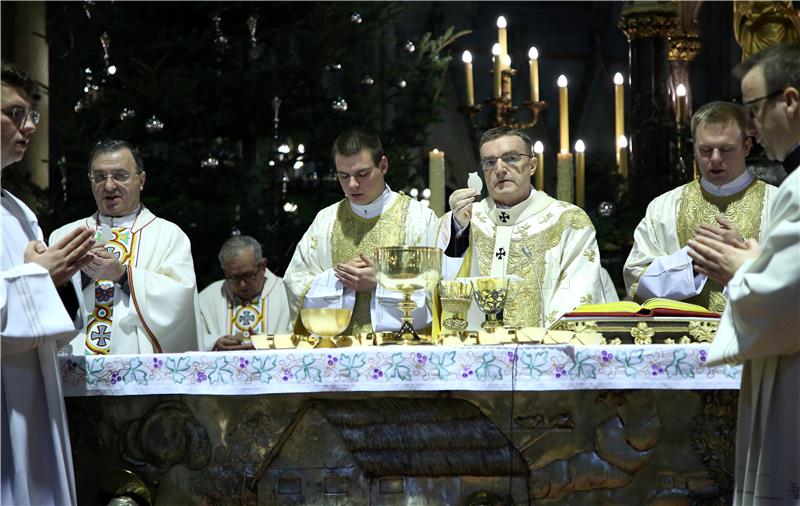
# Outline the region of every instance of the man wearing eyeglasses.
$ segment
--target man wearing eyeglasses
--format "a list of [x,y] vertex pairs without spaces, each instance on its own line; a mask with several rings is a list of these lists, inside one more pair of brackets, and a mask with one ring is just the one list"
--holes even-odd
[[283,280],[267,269],[267,259],[262,256],[262,248],[259,242],[248,236],[236,236],[226,240],[219,253],[219,262],[226,279],[212,283],[200,293],[200,310],[204,335],[204,349],[222,351],[254,349],[249,337],[259,334],[278,334],[291,332],[288,302]]
[[[457,272],[459,277],[514,275],[522,280],[510,284],[503,316],[505,324],[518,327],[548,326],[580,304],[605,302],[600,275],[600,259],[593,225],[583,210],[569,203],[559,201],[532,187],[531,179],[536,169],[536,160],[532,155],[532,141],[523,131],[506,128],[495,128],[485,132],[480,141],[481,167],[490,197],[474,203],[481,193],[472,188],[457,189],[449,199],[450,211],[443,217],[444,231],[450,231],[445,261],[450,266],[444,269],[451,276]],[[483,318],[474,304],[468,317],[469,328],[478,329]]]
[[198,349],[200,345],[196,282],[189,238],[177,225],[155,215],[141,203],[141,195],[147,179],[141,156],[136,148],[123,140],[103,140],[94,145],[90,153],[88,177],[98,210],[92,215],[59,228],[51,236],[51,243],[58,241],[76,227],[88,227],[95,231],[96,246],[92,250],[93,260],[81,270],[85,304],[90,311],[83,334],[72,340],[70,352],[77,355],[179,352]]
[[705,105],[696,111],[691,120],[691,131],[694,142],[694,156],[702,177],[658,196],[649,204],[645,215],[634,232],[634,244],[625,265],[623,272],[629,296],[642,301],[654,297],[684,300],[721,313],[726,305],[722,285],[707,277],[690,257],[688,243],[696,234],[696,230],[720,223],[737,229],[742,239],[759,238],[770,218],[770,204],[777,188],[757,179],[747,171],[745,159],[750,150],[752,141],[747,134],[747,117],[744,107],[732,103],[717,101]]
[[[421,203],[391,190],[384,180],[389,164],[378,135],[364,128],[353,128],[341,133],[333,143],[332,153],[340,186],[347,198],[320,211],[298,244],[284,278],[296,331],[308,334],[300,319],[300,309],[305,308],[352,308],[352,317],[344,335],[364,335],[373,331],[395,331],[399,329],[402,313],[397,305],[403,296],[377,285],[373,260],[376,248],[392,246],[432,246],[437,229],[437,216]],[[419,290],[411,296],[418,306],[413,315],[415,329],[422,329],[431,324],[431,313],[426,302],[425,291]]]
[[748,131],[765,149],[769,157],[782,163],[788,174],[774,198],[769,221],[760,240],[739,241],[736,232],[717,227],[709,229],[690,243],[692,259],[711,278],[727,286],[728,301],[708,357],[709,365],[744,363],[738,407],[736,446],[734,505],[800,505],[800,434],[798,427],[800,415],[800,257],[800,42],[771,47],[753,56],[734,71],[741,79],[742,99],[749,109]]
[[[2,192],[0,287],[2,356],[0,393],[2,408],[0,427],[2,434],[2,485],[0,504],[66,505],[77,504],[66,416],[56,355],[58,344],[72,338],[82,327],[79,286],[73,275],[90,260],[89,251],[94,243],[91,229],[77,228],[49,248],[42,242],[43,234],[32,211],[4,188]],[[2,62],[2,106],[0,156],[3,171],[23,158],[39,118],[38,112],[31,109],[32,80],[13,65]]]

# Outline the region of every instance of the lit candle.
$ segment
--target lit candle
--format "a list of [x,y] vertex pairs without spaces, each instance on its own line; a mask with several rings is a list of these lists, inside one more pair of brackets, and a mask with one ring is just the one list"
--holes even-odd
[[624,177],[628,177],[628,154],[627,150],[628,146],[628,141],[625,135],[621,135],[618,139],[618,147],[619,169],[619,173]]
[[538,51],[536,47],[531,47],[528,54],[529,58],[530,85],[531,91],[531,102],[535,103],[539,101],[539,88]]
[[462,56],[462,60],[465,65],[466,84],[467,102],[468,107],[474,106],[474,87],[473,74],[472,57],[470,51],[464,51]]
[[615,153],[617,153],[617,163],[619,163],[619,152],[616,148],[617,141],[620,136],[624,135],[624,89],[623,84],[624,80],[621,73],[616,73],[613,80],[615,87],[615,128],[614,132],[615,146]]
[[[511,75],[509,74],[502,79],[502,95],[504,99],[511,101],[511,86],[512,82]],[[504,69],[511,69],[511,58],[509,54],[501,55],[502,67]]]
[[684,120],[686,97],[687,92],[686,87],[682,84],[678,84],[676,90],[677,100],[676,115],[678,124],[682,124]]
[[559,88],[559,104],[560,146],[560,153],[569,153],[569,135],[568,112],[568,100],[567,79],[564,75],[560,75],[557,80],[557,84]]
[[434,211],[439,216],[444,214],[445,175],[445,153],[434,148],[429,154],[429,171],[430,205],[430,209]]
[[493,60],[493,98],[500,98],[501,94],[501,79],[502,75],[501,58],[500,48],[499,44],[495,43],[492,48]]
[[562,152],[557,154],[557,175],[556,198],[559,200],[572,203],[574,198],[573,155],[568,152]]
[[504,16],[499,16],[496,23],[498,30],[498,43],[500,47],[500,54],[504,55],[508,54],[507,33],[507,22]]
[[576,203],[580,208],[585,208],[585,143],[580,139],[575,142],[576,162]]
[[535,183],[536,189],[540,191],[544,191],[544,166],[543,153],[544,147],[542,142],[537,140],[534,144],[533,148],[537,162],[535,176]]

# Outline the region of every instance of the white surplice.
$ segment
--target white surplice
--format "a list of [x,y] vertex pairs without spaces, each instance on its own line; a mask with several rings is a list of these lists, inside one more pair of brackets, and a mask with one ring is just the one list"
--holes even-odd
[[[591,303],[602,303],[606,301],[601,278],[600,258],[593,225],[584,211],[577,206],[554,199],[543,192],[533,190],[526,200],[510,208],[499,208],[490,197],[473,204],[469,235],[469,247],[463,258],[455,260],[448,258],[445,277],[451,279],[457,276],[517,276],[523,280],[510,284],[503,316],[505,324],[520,327],[550,325],[567,312],[582,304]],[[474,302],[468,315],[469,329],[477,330],[485,317]],[[442,217],[444,231],[451,231],[452,211]],[[456,268],[461,261],[470,263]]]
[[[66,311],[47,270],[36,263],[24,263],[24,249],[30,240],[42,240],[43,236],[35,216],[27,206],[4,190],[2,196],[2,264],[0,268],[0,299],[2,310],[2,422],[0,447],[2,452],[2,505],[59,505],[76,504],[76,499],[71,450],[59,369],[56,359],[57,341],[66,342],[80,330],[82,317],[80,313],[74,321]],[[79,298],[79,286],[75,281],[74,288]]]
[[[218,280],[207,287],[199,294],[201,319],[203,324],[204,343],[203,350],[211,350],[218,339],[224,335],[234,335],[240,332],[231,319],[236,317],[236,308],[247,305],[230,301],[223,289],[225,280]],[[291,332],[291,322],[289,314],[289,306],[283,280],[268,269],[265,269],[265,281],[259,299],[259,314],[254,318],[262,320],[258,322],[257,333],[268,334],[283,334]]]
[[[360,251],[373,258],[376,247],[401,246],[436,246],[437,228],[437,217],[431,210],[417,201],[392,191],[387,185],[383,194],[370,204],[357,205],[345,199],[320,211],[298,244],[284,277],[292,320],[297,326],[300,310],[304,307],[318,308],[335,307],[354,309],[356,305],[356,293],[351,289],[346,288],[335,277],[333,267],[338,261],[345,262],[355,259],[355,252]],[[354,312],[350,327],[355,332],[370,327],[375,331],[394,331],[399,330],[402,312],[397,306],[403,294],[387,290],[379,285],[369,299],[368,315]],[[421,329],[431,324],[431,313],[427,306],[425,291],[417,291],[412,296],[418,307],[413,313],[415,329]],[[370,237],[369,231],[360,244],[353,246],[354,237],[361,241],[361,232],[367,229],[376,230]],[[352,250],[352,258],[340,258],[343,249]],[[355,227],[364,227],[360,232]]]
[[743,264],[728,283],[728,301],[708,357],[708,365],[744,363],[739,403],[736,451],[736,484],[733,504],[773,506],[800,505],[800,168],[794,170],[783,182],[773,202],[770,220],[761,242],[763,250],[758,257]]
[[[193,351],[200,348],[202,337],[195,277],[190,241],[184,232],[176,225],[154,215],[143,206],[131,227],[133,260],[127,267],[130,295],[118,287],[114,290],[113,323],[111,334],[111,354],[126,354]],[[54,231],[50,238],[51,244],[56,242],[74,228],[81,226],[97,228],[99,223],[107,219],[96,214],[66,225]],[[90,283],[83,289],[85,305],[89,309],[95,307],[95,285]],[[71,341],[73,355],[83,355],[86,350],[84,332]]]
[[[715,223],[714,216],[722,215],[732,221],[740,221],[740,231],[749,238],[759,238],[769,218],[771,201],[777,191],[775,187],[755,180],[749,172],[744,172],[738,179],[723,186],[714,186],[704,180],[694,181],[669,191],[657,197],[648,205],[646,213],[634,232],[634,244],[624,266],[623,273],[628,295],[642,301],[655,297],[692,301],[715,311],[721,311],[724,304],[720,289],[713,290],[709,285],[706,295],[700,296],[706,287],[707,279],[705,275],[694,273],[692,261],[687,252],[686,241],[692,237],[694,231],[682,229],[694,227],[696,222]],[[725,207],[724,212],[719,209],[718,205]]]

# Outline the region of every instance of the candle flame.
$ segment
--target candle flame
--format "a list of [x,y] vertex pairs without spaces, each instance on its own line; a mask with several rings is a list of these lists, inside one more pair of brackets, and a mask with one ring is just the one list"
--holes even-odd
[[558,87],[563,88],[567,87],[568,82],[566,76],[561,74],[558,78],[557,83]]
[[618,139],[618,147],[622,149],[624,149],[628,147],[628,141],[625,135],[621,135]]
[[500,55],[501,51],[499,43],[495,43],[492,47],[492,49],[491,51],[494,56]]
[[542,142],[537,140],[534,144],[533,149],[536,154],[542,154],[544,150],[544,146]]
[[533,46],[529,49],[528,55],[530,60],[537,60],[539,56],[539,53],[537,48]]
[[579,140],[576,141],[575,146],[575,151],[578,153],[583,153],[585,150],[585,145],[583,141],[579,139]]
[[614,76],[613,81],[615,85],[622,85],[624,81],[624,79],[621,73],[617,72]]
[[464,51],[462,55],[462,61],[465,63],[472,63],[472,56],[470,52],[471,51],[466,50],[468,51]]
[[503,29],[507,27],[507,22],[504,16],[499,16],[496,24],[498,28]]
[[687,93],[686,87],[682,84],[678,84],[676,91],[678,97],[685,97]]
[[506,54],[501,56],[503,64],[509,67],[511,66],[511,59],[510,55]]
[[434,148],[431,153],[439,153],[439,150],[435,148]]

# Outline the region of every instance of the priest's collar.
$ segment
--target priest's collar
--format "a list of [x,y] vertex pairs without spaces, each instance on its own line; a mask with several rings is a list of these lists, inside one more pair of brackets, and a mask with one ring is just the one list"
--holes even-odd
[[537,191],[531,188],[528,198],[521,202],[513,206],[505,206],[492,201],[493,207],[489,208],[488,213],[490,220],[497,226],[513,226],[521,219],[526,219],[547,207],[553,200],[543,192]]
[[100,224],[106,224],[114,228],[124,227],[125,228],[131,228],[143,207],[141,203],[133,212],[125,216],[117,217],[105,215],[98,211],[96,221]]
[[701,178],[700,183],[703,189],[711,195],[722,197],[726,197],[740,192],[746,188],[753,180],[754,176],[745,170],[741,175],[729,183],[722,185],[715,185],[702,178]]
[[800,144],[784,158],[782,163],[788,175],[789,174],[800,166]]
[[360,205],[348,200],[351,208],[355,214],[363,218],[373,218],[379,215],[387,208],[391,205],[397,195],[396,193],[392,192],[388,185],[385,186],[384,192],[377,198],[368,204]]

